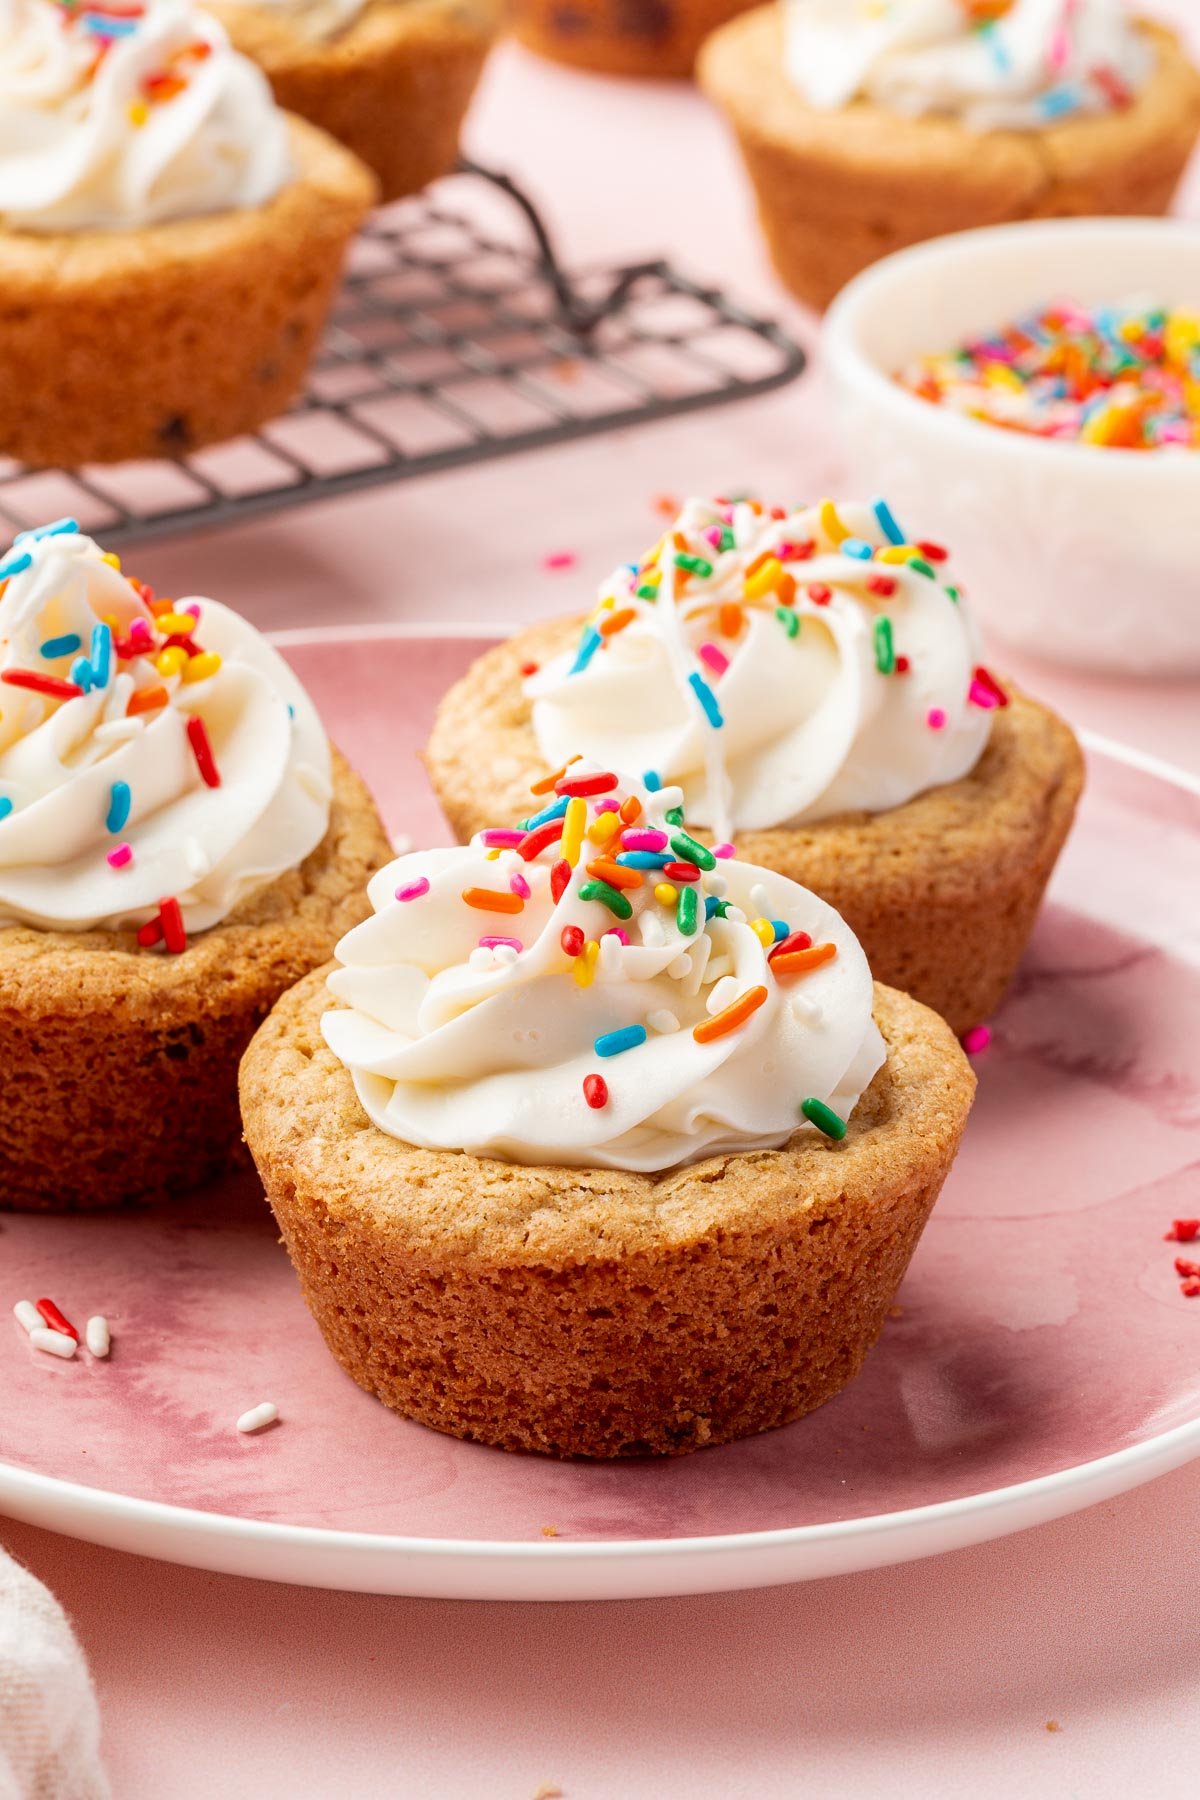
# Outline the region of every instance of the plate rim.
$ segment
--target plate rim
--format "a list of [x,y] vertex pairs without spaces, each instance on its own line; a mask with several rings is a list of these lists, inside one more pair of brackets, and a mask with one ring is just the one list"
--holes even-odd
[[[11,1516],[88,1541],[110,1542],[88,1534],[116,1524],[154,1529],[154,1538],[140,1552],[195,1568],[229,1568],[220,1547],[255,1548],[289,1562],[287,1571],[239,1566],[229,1572],[321,1586],[355,1586],[295,1573],[295,1553],[309,1553],[358,1570],[359,1582],[376,1557],[402,1567],[411,1559],[511,1574],[525,1583],[534,1568],[542,1579],[538,1591],[489,1591],[486,1598],[617,1598],[654,1592],[638,1581],[625,1594],[610,1586],[566,1595],[553,1572],[599,1570],[627,1564],[711,1562],[714,1580],[692,1577],[682,1589],[668,1584],[662,1592],[703,1592],[718,1587],[758,1586],[840,1572],[816,1567],[786,1568],[787,1561],[835,1544],[852,1548],[909,1536],[902,1553],[849,1559],[846,1567],[880,1567],[999,1537],[1063,1515],[1168,1472],[1200,1454],[1200,1415],[1133,1445],[1019,1482],[899,1511],[765,1530],[680,1537],[606,1540],[448,1538],[337,1530],[173,1505],[39,1473],[0,1459],[0,1509]],[[507,622],[386,622],[345,626],[287,628],[265,634],[282,649],[383,638],[490,642],[512,633]],[[1158,756],[1094,731],[1078,730],[1084,749],[1200,798],[1200,778]],[[375,1578],[358,1591],[424,1592],[464,1598],[460,1585],[380,1588]],[[69,1526],[45,1521],[45,1510],[78,1514]],[[768,1569],[736,1570],[754,1556],[768,1558]],[[1006,1527],[1002,1517],[1009,1512],[1033,1514]]]

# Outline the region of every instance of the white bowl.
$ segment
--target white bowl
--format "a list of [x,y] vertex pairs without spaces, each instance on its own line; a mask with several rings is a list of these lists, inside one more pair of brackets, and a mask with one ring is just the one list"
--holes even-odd
[[978,616],[994,637],[1033,654],[1092,669],[1177,674],[1200,670],[1200,451],[1124,451],[1020,436],[924,402],[895,384],[895,373],[920,354],[950,350],[964,339],[1002,326],[1040,305],[1070,298],[1085,305],[1139,300],[1200,310],[1200,226],[1176,220],[1112,218],[1030,222],[956,234],[888,257],[851,282],[834,303],[824,326],[824,349],[857,492],[886,496],[909,533],[947,544]]

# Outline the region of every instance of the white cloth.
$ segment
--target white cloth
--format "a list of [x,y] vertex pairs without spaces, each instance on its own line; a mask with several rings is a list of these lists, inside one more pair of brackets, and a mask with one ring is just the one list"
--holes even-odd
[[86,1662],[62,1608],[45,1587],[0,1550],[0,1800],[109,1800],[111,1791],[100,1761],[98,1710]]

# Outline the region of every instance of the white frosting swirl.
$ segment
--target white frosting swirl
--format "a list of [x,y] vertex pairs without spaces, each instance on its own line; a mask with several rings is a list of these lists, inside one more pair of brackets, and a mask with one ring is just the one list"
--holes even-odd
[[1153,62],[1153,47],[1119,0],[970,0],[787,0],[785,65],[789,79],[809,104],[824,109],[840,109],[859,96],[903,114],[950,113],[974,130],[1039,129],[1068,117],[1106,112],[1126,102],[1147,81]]
[[48,0],[0,0],[0,226],[42,232],[133,229],[200,214],[265,204],[285,185],[291,174],[286,122],[275,106],[265,75],[232,48],[220,24],[178,0],[152,0],[143,13],[124,8],[120,17],[66,9]]
[[[885,506],[828,504],[776,518],[753,503],[689,502],[651,559],[621,568],[603,590],[578,648],[552,660],[526,682],[539,750],[555,764],[574,752],[652,772],[683,787],[689,819],[718,833],[796,825],[846,812],[887,810],[970,771],[983,751],[996,695],[985,672],[976,680],[980,649],[975,624],[944,569],[894,541],[900,534]],[[600,638],[611,622],[627,619],[620,629]]]
[[[697,883],[697,922],[688,930],[676,903],[657,895],[658,872],[634,869],[618,835],[599,847],[587,839],[556,905],[551,872],[564,846],[553,841],[528,861],[513,847],[490,858],[484,832],[470,846],[405,855],[376,875],[367,889],[375,914],[341,940],[329,988],[346,1006],[323,1017],[325,1040],[351,1072],[362,1106],[380,1129],[410,1144],[520,1162],[654,1171],[718,1153],[778,1147],[805,1124],[801,1101],[816,1099],[845,1121],[885,1057],[872,1016],[872,982],[864,954],[844,921],[820,899],[782,876],[733,861],[720,862]],[[677,788],[656,793],[622,778],[619,786],[586,802],[589,830],[598,824],[598,806],[633,794],[641,805],[632,843],[679,835],[667,814],[682,801]],[[837,952],[809,971],[786,971],[768,961],[769,919]],[[594,893],[592,862],[603,854],[642,882],[623,893],[632,915],[622,920]],[[693,1032],[749,992],[761,998],[743,1023],[705,1042]],[[481,888],[510,904],[526,890],[519,912],[483,912],[462,897]],[[605,1055],[606,1034],[631,1031],[640,1043]],[[608,1088],[601,1105],[588,1103],[584,1083],[599,1074]],[[562,939],[573,927],[588,947],[574,957]],[[495,933],[515,943],[489,948],[479,940]],[[581,761],[567,771],[568,780],[591,772]],[[722,910],[706,921],[705,897]]]
[[[177,899],[188,932],[215,925],[250,893],[302,861],[324,836],[330,814],[331,752],[313,705],[285,663],[248,622],[211,600],[173,602],[198,608],[191,647],[205,657],[198,680],[157,666],[166,641],[149,602],[90,539],[69,528],[18,540],[0,563],[0,639],[0,921],[68,931],[141,925],[155,918],[162,898]],[[220,784],[208,786],[187,727],[201,720]],[[70,698],[22,684],[29,679],[87,686],[93,679],[81,663],[98,661],[95,685]],[[139,693],[159,702],[139,712]]]

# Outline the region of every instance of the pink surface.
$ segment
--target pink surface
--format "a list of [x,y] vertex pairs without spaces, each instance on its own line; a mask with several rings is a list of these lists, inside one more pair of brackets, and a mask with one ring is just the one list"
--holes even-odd
[[[552,1782],[573,1800],[672,1795],[751,1796],[998,1793],[1167,1796],[1194,1792],[1198,1627],[1190,1602],[1190,1533],[1200,1500],[1200,1465],[1070,1520],[935,1561],[805,1587],[700,1600],[536,1609],[387,1600],[273,1587],[144,1562],[3,1522],[0,1538],[50,1582],[73,1613],[97,1672],[115,1788],[122,1800],[224,1796],[528,1796]],[[825,430],[819,377],[753,405],[344,502],[241,531],[146,550],[139,568],[169,591],[214,591],[274,626],[373,618],[508,619],[560,611],[652,532],[651,494],[755,485],[786,497],[837,484],[837,453]],[[694,94],[576,77],[506,51],[496,59],[474,122],[472,150],[527,177],[550,205],[575,260],[664,250],[812,331],[769,280],[739,173],[720,129]],[[1196,685],[1125,686],[1020,670],[1074,718],[1200,769],[1200,710]],[[1104,1205],[1062,1222],[1058,1312],[1103,1305],[1092,1271],[1116,1222]],[[1090,981],[1089,1078],[1100,1091],[1123,1075],[1114,1027],[1129,973],[1105,943]],[[1169,1068],[1151,1040],[1148,1078],[1158,1143],[1189,1060]],[[1013,1221],[1012,1250],[995,1275],[1007,1295],[1020,1291],[1021,1227]],[[1130,924],[1141,934],[1149,884],[1130,862]],[[1120,1278],[1125,1293],[1161,1272],[1157,1247]],[[1031,969],[1066,954],[1050,918]],[[576,551],[576,571],[544,571],[547,549]],[[939,1228],[946,1244],[972,1228],[947,1211]],[[1051,1364],[1033,1401],[1068,1384]],[[1010,1015],[1022,1029],[1039,996],[1027,993]],[[1011,1194],[1019,1202],[1026,1184],[1016,1145]],[[1064,1073],[1043,1043],[1049,1093]],[[1148,1225],[1159,1216],[1152,1194],[1133,1203]],[[964,1353],[961,1331],[946,1334],[951,1361]],[[1000,1081],[1009,1051],[1002,1045],[987,1086]],[[1167,1291],[1145,1296],[1164,1311],[1177,1303]],[[1090,1133],[1076,1129],[1075,1150],[1090,1152]],[[1027,1321],[1033,1339],[1060,1328]]]

